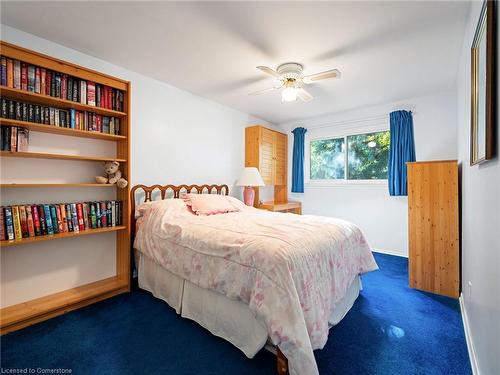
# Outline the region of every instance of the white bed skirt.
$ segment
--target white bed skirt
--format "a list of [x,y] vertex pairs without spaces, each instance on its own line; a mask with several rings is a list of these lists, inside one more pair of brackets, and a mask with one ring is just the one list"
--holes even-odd
[[[265,346],[268,338],[267,331],[264,324],[255,317],[246,304],[237,300],[232,300],[221,294],[211,290],[201,288],[171,273],[136,250],[136,263],[138,270],[138,277],[139,287],[151,292],[154,296],[167,302],[179,314],[183,317],[192,319],[215,335],[225,339],[241,350],[248,358],[253,358],[257,352]],[[351,308],[357,298],[362,287],[360,277],[357,276],[349,288],[344,298],[337,303],[329,320],[330,325],[337,325]]]

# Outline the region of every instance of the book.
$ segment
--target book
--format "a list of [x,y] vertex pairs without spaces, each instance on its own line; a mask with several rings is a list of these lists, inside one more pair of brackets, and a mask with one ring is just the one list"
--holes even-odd
[[73,86],[72,101],[77,102],[79,102],[79,85],[77,80],[75,78],[73,81]]
[[80,80],[80,90],[79,94],[80,98],[80,103],[85,104],[87,104],[87,82],[83,80]]
[[60,204],[61,219],[62,221],[63,228],[63,232],[68,232],[68,224],[67,220],[66,205],[64,204]]
[[14,229],[14,236],[16,240],[20,240],[22,239],[22,235],[20,219],[19,212],[19,207],[17,206],[13,206],[12,209],[12,217]]
[[28,229],[28,233],[29,237],[35,237],[35,229],[34,224],[32,211],[32,207],[31,205],[27,205],[26,208],[26,214]]
[[66,74],[63,74],[61,77],[61,91],[60,96],[62,99],[66,99],[67,97],[67,80],[68,78]]
[[32,210],[33,222],[34,226],[35,236],[38,236],[42,235],[41,227],[38,210],[38,206],[37,205],[33,205],[31,208]]
[[102,220],[101,215],[102,215],[100,207],[100,203],[99,202],[95,202],[96,221],[96,226],[97,228],[101,228],[102,224]]
[[116,224],[117,226],[122,225],[122,202],[120,201],[116,201],[116,214],[117,220]]
[[45,95],[49,96],[51,95],[52,81],[52,72],[49,70],[47,70],[46,73],[46,78]]
[[96,84],[95,92],[96,104],[97,107],[101,107],[101,94],[102,86],[98,84]]
[[55,125],[55,109],[51,107],[49,109],[49,124],[51,125]]
[[27,221],[26,210],[26,206],[22,205],[21,205],[19,206],[18,207],[19,211],[19,215],[21,228],[22,237],[25,238],[29,237],[29,234]]
[[16,152],[17,150],[17,134],[18,128],[16,127],[11,127],[11,134],[10,147],[10,151],[12,152]]
[[100,214],[100,219],[101,227],[107,227],[108,219],[106,202],[98,202]]
[[44,204],[43,207],[47,232],[47,234],[52,235],[54,234],[54,230],[53,225],[52,218],[50,210],[50,206],[48,204]]
[[34,122],[34,105],[30,103],[28,105],[27,103],[28,111],[28,121],[30,122]]
[[0,84],[4,86],[8,85],[7,84],[7,61],[6,57],[2,56],[0,60],[1,67],[0,68]]
[[5,223],[4,214],[4,207],[0,207],[0,241],[2,241],[6,239]]
[[50,96],[55,97],[56,95],[56,73],[52,71],[51,72],[51,79],[50,92]]
[[39,94],[41,91],[41,72],[39,67],[36,67],[35,70],[35,80],[34,91]]
[[54,96],[58,98],[62,97],[61,96],[61,74],[56,72],[55,75],[55,91]]
[[109,117],[105,116],[102,116],[102,132],[107,134],[111,134],[110,131],[110,121]]
[[50,124],[50,109],[49,107],[45,107],[44,110],[44,124]]
[[10,151],[11,149],[11,144],[10,146],[11,140],[11,136],[12,128],[10,127],[2,128],[3,131],[4,129],[4,136],[2,144],[2,150],[5,151]]
[[8,100],[4,98],[1,98],[1,111],[0,113],[1,117],[6,118],[8,117]]
[[21,89],[21,62],[18,60],[14,60],[13,75],[13,87],[16,89]]
[[89,207],[88,203],[83,202],[82,205],[83,214],[84,224],[85,229],[89,229],[90,228],[89,221]]
[[41,123],[41,106],[37,105],[34,106],[35,111],[34,112],[35,122],[37,123]]
[[28,65],[27,68],[27,90],[30,92],[35,92],[35,66],[31,65]]
[[57,212],[55,206],[56,205],[49,205],[50,215],[52,224],[52,228],[54,233],[55,234],[59,233],[59,228],[57,218]]
[[56,206],[55,204],[56,215],[58,230],[59,234],[60,233],[64,232],[64,230],[61,213],[61,209],[59,204],[57,204]]
[[44,206],[42,205],[37,205],[38,214],[40,225],[41,235],[44,235],[48,234],[48,230],[45,217],[45,213]]
[[28,121],[28,104],[26,103],[22,103],[22,121]]
[[15,119],[18,120],[22,120],[22,103],[18,102],[16,102],[15,105]]
[[22,62],[21,65],[21,90],[27,91],[28,89],[28,66],[26,63]]
[[115,201],[111,201],[110,203],[111,207],[111,214],[110,212],[111,220],[111,227],[115,227],[117,225],[116,216],[116,212]]
[[46,94],[46,69],[44,68],[40,68],[40,93],[44,95]]
[[29,130],[30,129],[18,127],[20,128],[17,128],[17,151],[20,152],[26,152],[28,151],[29,139]]
[[9,88],[13,88],[14,86],[14,76],[13,72],[14,68],[13,64],[13,60],[9,58],[7,58],[7,72],[6,70],[7,78],[7,85]]
[[10,207],[5,207],[4,212],[5,219],[6,239],[9,240],[15,240],[14,225],[12,213],[12,208]]
[[108,104],[107,108],[109,109],[113,109],[113,91],[109,86],[108,89],[108,95],[107,104]]
[[88,81],[87,84],[87,104],[95,107],[96,103],[95,82]]
[[83,207],[82,203],[77,203],[76,205],[77,215],[77,219],[79,230],[80,231],[84,231],[85,229],[84,220]]
[[70,109],[70,128],[76,129],[76,120],[77,114],[76,110],[72,109]]
[[96,206],[94,202],[91,202],[89,203],[90,207],[90,226],[92,229],[96,229],[97,227],[97,221],[96,210]]
[[71,209],[72,219],[73,231],[75,232],[79,232],[78,214],[77,211],[76,203],[71,203]]
[[72,77],[68,77],[67,82],[67,95],[65,99],[69,100],[71,101],[73,97],[73,79]]
[[71,208],[71,204],[66,204],[66,219],[68,227],[68,232],[73,232],[73,224]]
[[8,103],[8,118],[13,119],[15,119],[15,102],[11,100],[9,100]]

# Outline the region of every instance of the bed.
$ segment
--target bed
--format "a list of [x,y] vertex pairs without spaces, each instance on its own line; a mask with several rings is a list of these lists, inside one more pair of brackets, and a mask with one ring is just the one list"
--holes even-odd
[[[263,346],[277,355],[278,374],[319,374],[312,350],[324,347],[328,336],[328,329],[339,322],[354,304],[361,288],[360,275],[378,268],[362,233],[355,225],[341,220],[314,216],[276,213],[245,206],[242,202],[230,197],[228,185],[137,185],[132,188],[132,229],[139,286],[165,301],[183,317],[194,320],[212,333],[229,341],[251,359]],[[186,192],[200,194],[215,194],[227,197],[238,211],[210,216],[197,216],[188,210],[180,196]]]

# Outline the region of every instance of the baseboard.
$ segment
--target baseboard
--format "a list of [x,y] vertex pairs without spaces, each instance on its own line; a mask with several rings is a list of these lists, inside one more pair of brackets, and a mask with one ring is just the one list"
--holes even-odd
[[463,293],[461,293],[459,299],[462,318],[466,340],[468,351],[471,366],[473,375],[480,375],[479,368],[477,364],[477,359],[474,348],[472,337],[470,332],[470,328],[464,300]]
[[390,255],[402,257],[408,258],[408,255],[406,254],[401,253],[393,251],[377,249],[372,249],[372,253],[373,252]]

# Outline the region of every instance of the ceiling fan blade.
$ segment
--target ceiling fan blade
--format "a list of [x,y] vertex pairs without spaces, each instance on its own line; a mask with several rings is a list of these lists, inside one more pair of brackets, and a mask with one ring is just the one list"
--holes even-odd
[[305,102],[308,102],[313,99],[313,96],[306,91],[306,90],[302,88],[298,88],[296,89],[297,95],[298,97]]
[[272,91],[277,90],[281,88],[281,86],[276,86],[278,87],[273,87],[249,93],[248,95],[258,95]]
[[302,77],[302,81],[306,84],[310,84],[321,80],[335,78],[340,78],[341,74],[341,72],[337,69],[332,69],[334,70],[330,70]]
[[264,66],[257,66],[257,70],[258,69],[265,73],[281,80],[284,78],[279,74],[279,73],[272,69],[268,67]]

